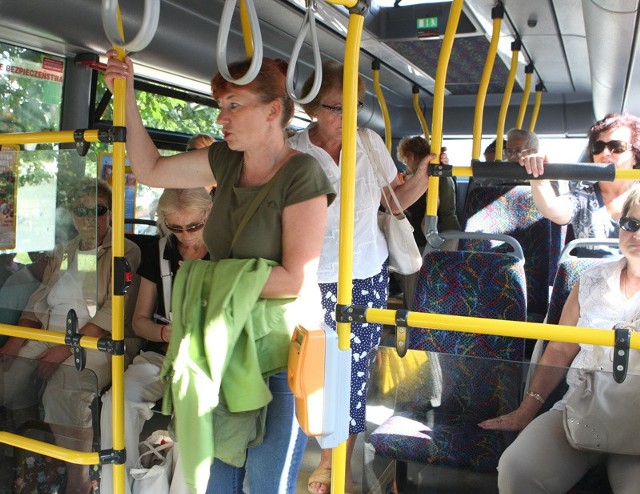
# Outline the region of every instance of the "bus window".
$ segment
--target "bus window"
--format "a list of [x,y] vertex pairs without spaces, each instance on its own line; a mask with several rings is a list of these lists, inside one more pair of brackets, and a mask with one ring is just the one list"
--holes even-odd
[[[213,99],[207,95],[201,95],[181,90],[177,90],[168,86],[157,84],[143,83],[136,81],[136,98],[145,127],[171,133],[183,134],[189,136],[203,132],[210,134],[219,139],[222,138],[221,127],[217,122],[219,111]],[[97,91],[97,100],[103,97],[106,87],[100,74]],[[101,118],[104,121],[112,121],[112,106],[109,106]],[[156,143],[160,149],[164,148],[162,141]]]
[[15,46],[0,42],[0,132],[37,132],[45,130],[60,131],[60,124],[65,63],[64,59],[28,49]]

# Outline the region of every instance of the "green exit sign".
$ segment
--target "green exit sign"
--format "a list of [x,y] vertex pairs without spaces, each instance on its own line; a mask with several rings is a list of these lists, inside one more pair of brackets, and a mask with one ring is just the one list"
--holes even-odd
[[439,34],[438,25],[438,17],[427,17],[416,19],[417,30],[417,34],[419,38],[436,36]]

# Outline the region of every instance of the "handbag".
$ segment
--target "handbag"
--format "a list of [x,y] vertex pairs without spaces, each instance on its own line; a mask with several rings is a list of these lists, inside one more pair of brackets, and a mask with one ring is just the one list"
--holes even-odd
[[[403,213],[396,215],[390,213],[389,199],[385,193],[385,188],[393,200],[398,210],[403,211],[393,190],[389,185],[381,187],[382,196],[387,207],[385,211],[378,211],[378,224],[386,239],[389,255],[389,270],[404,275],[412,274],[420,270],[422,263],[422,256],[413,236],[414,230],[409,221]],[[382,183],[380,165],[374,152],[366,129],[359,129],[358,133],[378,179],[378,183]]]
[[129,473],[133,480],[132,485],[132,494],[169,494],[173,470],[173,446],[174,444],[167,431],[155,431],[149,438],[141,443],[139,447],[141,452],[134,466]]
[[[566,400],[563,423],[568,442],[576,449],[595,452],[634,455],[640,455],[640,381],[640,375],[626,375],[626,364],[622,377],[605,371],[588,369],[582,370],[583,381]],[[633,372],[638,372],[640,365],[640,357],[637,350],[628,351],[628,345],[625,351],[632,363]],[[616,358],[619,349],[616,345],[613,367],[617,369]]]

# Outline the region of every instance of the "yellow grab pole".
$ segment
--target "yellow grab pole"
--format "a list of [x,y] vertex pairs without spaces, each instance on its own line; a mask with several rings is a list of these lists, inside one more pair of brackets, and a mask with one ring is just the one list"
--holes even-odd
[[[450,12],[440,53],[436,73],[433,108],[432,127],[431,152],[436,155],[435,163],[440,163],[440,155],[442,144],[444,104],[445,84],[449,62],[455,36],[464,2],[464,0],[454,0],[451,6]],[[426,216],[437,216],[438,200],[439,177],[435,176],[429,176]]]
[[66,462],[83,465],[95,465],[100,463],[99,452],[82,452],[57,446],[52,444],[3,431],[0,434],[0,443],[4,443],[14,447],[38,453],[48,457],[59,459]]
[[[337,294],[337,307],[350,306],[352,299],[353,248],[355,202],[356,137],[357,133],[357,107],[360,42],[367,8],[366,3],[362,9],[351,8],[349,19],[345,50],[343,84],[342,150],[341,173],[341,194],[339,248],[339,270]],[[331,491],[336,494],[345,493],[346,441],[332,450]],[[350,323],[338,321],[337,326],[339,348],[343,350],[350,348]],[[348,407],[350,403],[342,404]],[[341,320],[337,314],[337,321]]]
[[[336,5],[340,5],[346,7],[350,9],[357,6],[359,2],[357,1],[359,0],[326,0],[327,2],[328,3]],[[367,4],[366,8],[368,9],[368,6],[370,2],[366,2]]]
[[542,93],[544,89],[544,85],[541,83],[536,84],[536,93],[534,106],[529,126],[529,131],[534,132],[538,117],[542,99]]
[[244,45],[247,58],[252,58],[254,51],[253,38],[251,32],[251,23],[245,0],[240,0],[240,18]]
[[[125,187],[125,142],[116,140],[113,144],[112,203],[112,275],[111,279],[112,301],[112,340],[116,343],[121,342],[124,349],[124,295],[116,295],[115,287],[116,258],[124,256],[124,221],[125,209],[124,205]],[[124,355],[118,355],[114,353],[112,357],[112,446],[114,451],[125,451],[124,429]],[[126,102],[126,80],[117,78],[114,81],[113,106],[113,122],[114,128],[126,128],[125,106]],[[125,481],[126,473],[124,463],[113,463],[113,480],[114,494],[125,494]],[[120,60],[124,60],[126,55],[125,50],[121,47],[114,45]],[[119,29],[124,40],[124,31],[119,7],[117,11]]]
[[517,71],[518,67],[518,57],[521,47],[521,42],[519,39],[511,43],[512,54],[510,71],[506,83],[498,118],[496,144],[495,160],[502,160],[503,154],[503,145],[505,122]]
[[[75,142],[75,131],[51,131],[49,132],[13,133],[0,134],[0,145],[22,144],[57,143],[71,143]],[[94,129],[82,130],[82,140],[89,142],[100,142],[100,136],[104,136],[104,132]]]
[[[459,332],[466,332],[502,336],[537,339],[605,346],[614,346],[614,332],[611,328],[601,329],[540,323],[458,316],[410,311],[407,318],[408,325],[413,327],[441,329]],[[373,323],[389,325],[396,325],[396,310],[368,308],[366,312],[366,320]],[[640,349],[640,333],[633,332],[631,336],[630,347],[636,349]]]
[[[66,334],[61,332],[17,326],[5,324],[0,324],[0,334],[16,337],[29,340],[35,340],[60,345],[66,345],[65,340]],[[96,337],[88,336],[82,336],[80,340],[80,347],[90,349],[97,350],[100,339]]]
[[422,110],[420,106],[419,95],[419,87],[415,84],[412,89],[413,99],[413,107],[422,129],[425,139],[430,142],[431,141],[431,137],[427,123]]
[[392,146],[392,139],[391,124],[388,110],[382,89],[380,85],[379,74],[380,76],[380,60],[376,59],[372,62],[373,76],[373,83],[375,92],[377,96],[383,117],[385,128],[385,143],[389,152],[391,152]]
[[534,68],[532,64],[528,64],[525,68],[525,88],[524,88],[520,105],[515,127],[519,129],[523,129],[523,123],[530,94],[531,91],[532,79]]
[[480,158],[484,108],[488,89],[498,47],[500,37],[501,25],[504,14],[504,6],[500,3],[492,9],[493,28],[491,40],[486,59],[480,84],[476,98],[473,132],[472,159],[476,160]]

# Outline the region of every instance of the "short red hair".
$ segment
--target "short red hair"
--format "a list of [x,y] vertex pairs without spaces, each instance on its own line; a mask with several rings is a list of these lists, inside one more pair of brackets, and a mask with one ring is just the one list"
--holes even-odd
[[[258,95],[261,101],[266,104],[279,99],[283,106],[283,112],[281,124],[283,130],[293,118],[295,109],[294,102],[288,96],[286,90],[286,76],[288,63],[281,59],[264,58],[260,69],[254,80],[248,84],[241,86],[228,81],[218,72],[211,81],[212,96],[216,99],[233,89],[250,91]],[[228,68],[230,75],[235,79],[242,77],[248,69],[252,60],[248,60],[232,63]]]

